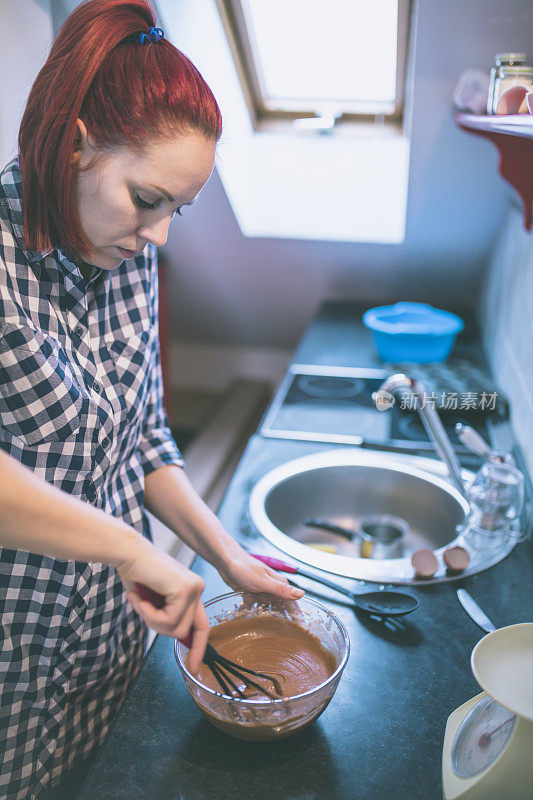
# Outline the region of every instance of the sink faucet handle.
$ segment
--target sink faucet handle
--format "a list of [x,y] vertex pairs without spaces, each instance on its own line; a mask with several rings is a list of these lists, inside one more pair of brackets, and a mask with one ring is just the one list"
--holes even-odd
[[466,448],[480,456],[485,457],[492,455],[493,451],[477,431],[470,426],[459,423],[458,422],[455,426],[455,431],[458,437]]
[[455,426],[455,431],[462,444],[472,452],[484,458],[492,460],[493,462],[510,464],[514,466],[515,462],[511,454],[506,452],[493,450],[476,430],[470,426],[458,422]]

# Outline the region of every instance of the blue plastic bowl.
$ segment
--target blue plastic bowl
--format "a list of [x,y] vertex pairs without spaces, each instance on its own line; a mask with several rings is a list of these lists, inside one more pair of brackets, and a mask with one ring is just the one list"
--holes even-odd
[[440,362],[444,361],[452,350],[457,334],[464,328],[464,322],[460,317],[452,313],[434,308],[427,304],[411,302],[400,302],[394,305],[371,308],[363,314],[363,323],[373,331],[376,345],[380,358],[386,362],[410,361],[419,363]]

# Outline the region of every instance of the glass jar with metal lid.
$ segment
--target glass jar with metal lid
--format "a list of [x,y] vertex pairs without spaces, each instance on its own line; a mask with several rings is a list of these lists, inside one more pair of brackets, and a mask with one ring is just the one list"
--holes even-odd
[[489,88],[487,103],[487,114],[495,114],[498,101],[504,91],[516,85],[523,86],[532,92],[533,88],[533,67],[525,64],[526,56],[524,53],[502,53],[495,56],[496,67],[491,68]]

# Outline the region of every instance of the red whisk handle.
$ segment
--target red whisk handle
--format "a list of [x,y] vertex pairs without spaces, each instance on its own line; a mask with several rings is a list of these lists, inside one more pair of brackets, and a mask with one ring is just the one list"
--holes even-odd
[[[165,604],[165,600],[164,596],[144,585],[136,582],[135,585],[136,590],[141,598],[148,601],[157,608],[162,608]],[[183,645],[190,649],[192,645],[192,631],[185,639],[179,640]]]
[[275,558],[270,557],[252,553],[251,555],[258,560],[259,560],[268,566],[276,570],[291,573],[298,573],[298,568],[284,562]]
[[165,600],[164,596],[144,585],[136,582],[135,584],[135,588],[141,599],[148,601],[158,609],[163,608],[165,604]]

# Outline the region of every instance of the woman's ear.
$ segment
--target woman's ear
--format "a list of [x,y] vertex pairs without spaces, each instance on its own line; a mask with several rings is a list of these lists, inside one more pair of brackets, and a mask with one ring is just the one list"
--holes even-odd
[[78,118],[76,122],[76,131],[74,140],[74,144],[72,156],[72,163],[78,163],[83,152],[86,152],[89,146],[89,139],[86,127],[83,121]]

